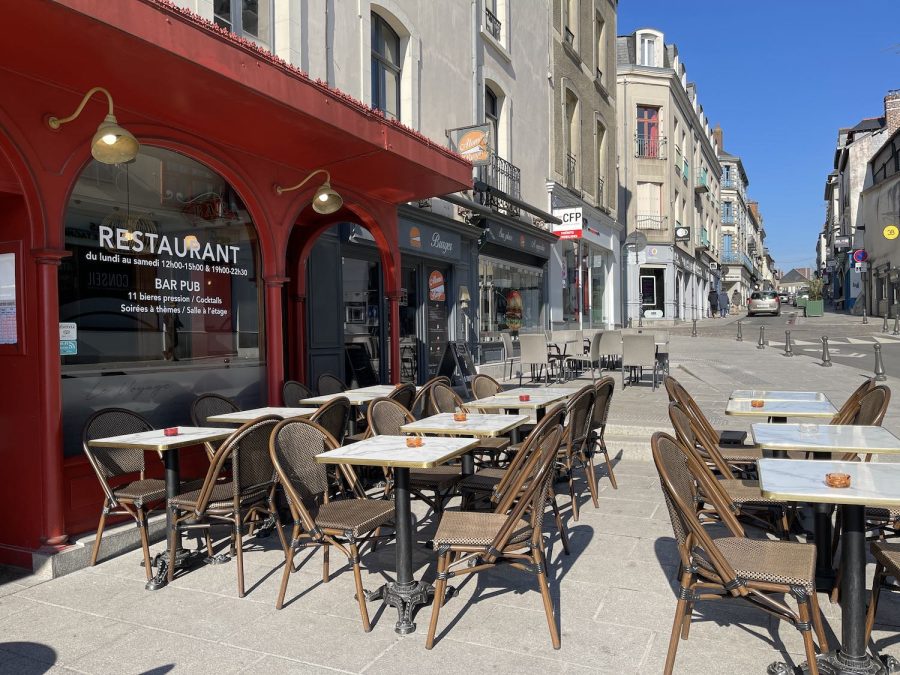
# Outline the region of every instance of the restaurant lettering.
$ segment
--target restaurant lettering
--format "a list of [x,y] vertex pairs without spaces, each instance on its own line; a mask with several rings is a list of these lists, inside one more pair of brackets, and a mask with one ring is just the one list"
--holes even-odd
[[231,245],[213,244],[207,242],[204,247],[193,235],[181,238],[122,228],[117,228],[101,225],[98,230],[100,246],[109,251],[118,250],[124,253],[170,255],[180,258],[187,258],[216,263],[235,264],[240,247]]
[[431,244],[432,248],[437,249],[447,254],[451,254],[453,247],[453,243],[451,242],[442,240],[439,233],[435,232],[432,237]]

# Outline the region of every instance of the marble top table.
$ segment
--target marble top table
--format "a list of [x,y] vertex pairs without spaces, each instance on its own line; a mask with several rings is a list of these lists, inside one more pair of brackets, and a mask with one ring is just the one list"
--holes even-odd
[[823,393],[810,391],[757,390],[734,390],[729,398],[732,400],[742,400],[740,399],[771,401],[827,401],[828,399]]
[[[393,392],[396,387],[393,385],[374,385],[372,386],[359,388],[337,393],[321,395],[300,400],[301,404],[317,406],[325,404],[336,398],[343,396],[347,398],[352,405],[362,405],[371,401],[377,398],[387,396]],[[417,386],[417,390],[421,388]]]
[[829,400],[764,400],[765,404],[761,407],[752,407],[750,399],[732,399],[727,402],[726,409],[726,415],[775,418],[800,417],[831,418],[838,412]]
[[410,504],[409,468],[431,468],[444,463],[478,446],[478,440],[471,438],[431,437],[423,438],[424,446],[414,448],[406,447],[406,436],[376,436],[362,441],[317,455],[316,462],[323,463],[352,464],[370,466],[393,467],[394,484],[396,547],[396,581],[389,581],[373,593],[366,596],[368,600],[381,599],[384,603],[397,608],[399,619],[395,625],[395,631],[402,635],[415,631],[416,625],[412,620],[416,606],[428,603],[434,589],[425,581],[416,581],[413,576],[412,555],[413,527]]
[[[841,653],[831,652],[820,656],[820,672],[849,672],[839,667],[840,662],[854,662],[854,673],[886,673],[876,655],[867,654],[865,640],[865,617],[867,594],[865,582],[866,544],[864,521],[865,506],[900,506],[900,464],[805,460],[763,459],[758,461],[760,485],[763,496],[781,500],[835,504],[840,505],[842,529],[841,545],[843,570],[841,585],[842,627]],[[851,475],[851,483],[849,488],[830,488],[825,483],[825,474],[833,471]],[[826,671],[822,667],[822,660],[834,668]]]
[[[165,491],[167,500],[179,495],[180,483],[179,448],[224,440],[234,433],[232,429],[201,427],[178,426],[179,434],[174,436],[166,436],[163,429],[147,431],[97,439],[87,442],[90,447],[113,448],[131,448],[158,452],[162,454],[165,471]],[[166,565],[160,564],[156,575],[144,586],[148,590],[158,590],[166,585]],[[179,541],[177,564],[189,564],[190,555],[183,550]],[[172,520],[170,511],[166,509],[167,531],[171,532]]]
[[454,413],[441,413],[401,426],[400,430],[406,433],[452,435],[479,437],[494,437],[502,435],[529,421],[530,417],[526,415],[490,414],[468,413],[466,421],[454,421]]
[[[529,409],[536,410],[545,408],[556,403],[561,402],[576,393],[579,389],[553,388],[517,388],[510,390],[504,391],[492,396],[464,403],[463,407],[467,410],[512,410]],[[528,395],[530,400],[521,402],[518,397],[523,394]]]
[[311,415],[319,410],[315,407],[264,407],[211,416],[207,418],[207,422],[214,423],[236,424],[239,425],[252,421],[260,417],[271,415],[276,415],[283,418],[303,417]]
[[756,423],[751,426],[751,433],[754,443],[762,448],[781,451],[798,450],[813,452],[843,452],[893,454],[900,454],[900,439],[882,427],[874,426],[811,424],[768,424]]

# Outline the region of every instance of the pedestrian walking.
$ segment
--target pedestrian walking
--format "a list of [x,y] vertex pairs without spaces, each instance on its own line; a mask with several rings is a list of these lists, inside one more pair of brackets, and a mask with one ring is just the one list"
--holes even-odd
[[708,299],[710,307],[710,312],[712,317],[715,318],[718,316],[718,303],[719,303],[717,290],[711,289],[708,295]]
[[720,314],[723,319],[729,314],[729,298],[727,292],[724,290],[720,290],[718,295]]
[[739,310],[741,303],[740,294],[736,288],[732,293],[731,300],[731,311],[736,314]]

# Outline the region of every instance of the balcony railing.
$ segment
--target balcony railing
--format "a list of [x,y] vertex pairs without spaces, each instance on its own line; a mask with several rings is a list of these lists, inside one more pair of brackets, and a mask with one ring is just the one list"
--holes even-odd
[[485,22],[488,33],[495,39],[499,41],[501,37],[501,22],[491,10],[486,7],[485,10]]
[[636,216],[636,229],[641,230],[650,230],[661,231],[666,229],[667,216],[657,215],[644,215],[640,214]]
[[576,170],[577,160],[575,156],[571,154],[566,154],[566,185],[569,189],[576,190]]
[[753,273],[756,271],[756,267],[750,257],[745,252],[723,252],[721,255],[721,262],[724,264],[737,265],[739,264],[744,266],[749,272]]
[[724,178],[722,181],[722,188],[727,189],[733,189],[736,187],[735,180],[731,178]]
[[597,185],[596,200],[597,204],[601,206],[604,205],[604,198],[603,200],[604,192],[604,178],[598,176],[597,181]]
[[698,193],[709,192],[708,177],[708,171],[704,169],[704,170],[698,172],[697,179],[694,189]]
[[[477,176],[479,180],[516,199],[521,199],[521,173],[520,168],[492,152],[489,164],[479,167]],[[512,216],[518,216],[519,208],[490,193],[487,199],[482,201],[493,208]]]
[[665,159],[665,152],[666,140],[664,136],[651,137],[639,135],[635,136],[635,157],[642,158]]
[[703,227],[700,234],[700,245],[708,247],[710,243],[709,236],[707,228]]
[[722,224],[735,224],[735,217],[733,213],[722,213],[721,220]]

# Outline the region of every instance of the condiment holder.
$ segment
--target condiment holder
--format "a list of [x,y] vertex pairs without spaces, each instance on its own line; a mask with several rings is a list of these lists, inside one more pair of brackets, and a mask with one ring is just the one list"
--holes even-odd
[[453,417],[454,421],[459,422],[463,422],[467,421],[467,413],[464,411],[458,411],[453,413]]
[[757,399],[753,399],[752,401],[751,399],[751,407],[756,408],[763,408],[765,404],[764,400]]
[[528,394],[520,394],[518,398],[521,402],[525,402],[530,401],[530,395]]
[[827,473],[825,477],[826,485],[833,488],[846,488],[850,487],[851,481],[851,475],[844,473]]
[[179,435],[179,428],[177,427],[172,427],[170,428],[165,428],[164,431],[164,435],[168,437],[175,436]]
[[412,436],[406,438],[406,447],[422,447],[423,443],[423,437]]

